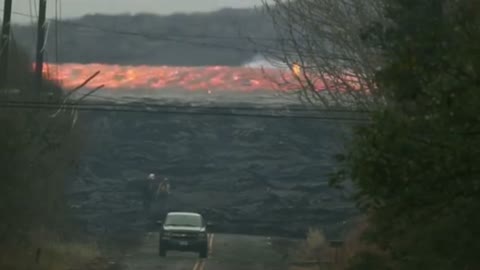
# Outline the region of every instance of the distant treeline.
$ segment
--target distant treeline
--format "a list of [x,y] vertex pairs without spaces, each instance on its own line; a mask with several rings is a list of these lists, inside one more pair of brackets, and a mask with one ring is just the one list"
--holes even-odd
[[[257,54],[256,48],[265,48],[272,44],[273,32],[273,26],[268,16],[260,11],[251,9],[225,9],[210,13],[174,14],[167,16],[162,16],[149,14],[127,15],[90,15],[57,23],[50,21],[47,48],[47,61],[90,63],[95,62],[115,64],[152,65],[191,65],[195,66],[210,65],[237,65],[245,63]],[[36,26],[17,25],[14,29],[14,38],[33,55],[35,46]],[[253,42],[250,38],[258,40]]]

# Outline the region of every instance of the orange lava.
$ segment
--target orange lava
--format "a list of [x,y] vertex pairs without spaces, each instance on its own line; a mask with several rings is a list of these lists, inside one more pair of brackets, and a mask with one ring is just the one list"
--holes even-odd
[[[201,90],[206,91],[226,91],[230,90],[241,91],[274,90],[282,91],[296,89],[300,88],[294,77],[291,73],[274,69],[264,69],[245,67],[230,67],[220,66],[198,67],[141,66],[126,66],[99,64],[48,64],[44,69],[46,76],[51,79],[58,80],[67,89],[75,88],[96,72],[100,70],[100,74],[89,83],[86,87],[93,88],[103,84],[105,88],[112,89],[157,89],[178,88],[195,91]],[[319,84],[316,88],[320,90],[324,87]]]

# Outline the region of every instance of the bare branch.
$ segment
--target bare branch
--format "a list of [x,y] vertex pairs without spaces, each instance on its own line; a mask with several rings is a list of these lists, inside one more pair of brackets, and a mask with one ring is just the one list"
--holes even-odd
[[373,23],[383,22],[383,0],[354,1],[350,0],[274,0],[272,5],[264,2],[265,10],[272,18],[278,38],[278,48],[270,51],[269,56],[289,66],[293,73],[293,65],[298,65],[302,71],[293,78],[301,88],[303,98],[326,107],[349,106],[355,105],[363,109],[379,103],[382,99],[377,92],[373,76],[382,63],[382,58],[377,48],[368,45],[362,38],[362,33]]
[[[57,111],[50,116],[51,117],[55,117],[61,112],[64,110],[64,106],[67,102],[67,101],[73,94],[81,89],[85,86],[97,76],[100,74],[100,71],[97,71],[78,86],[71,90],[66,94],[64,99],[63,100],[62,104]],[[80,97],[76,104],[77,104],[82,100],[95,92],[101,88],[103,88],[103,85],[85,94],[84,96]]]

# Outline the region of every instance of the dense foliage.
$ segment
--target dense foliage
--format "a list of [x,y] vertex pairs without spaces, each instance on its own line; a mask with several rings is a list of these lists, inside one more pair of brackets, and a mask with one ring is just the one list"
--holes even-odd
[[[480,44],[480,1],[472,0],[449,1],[445,0],[396,0],[387,2],[386,15],[391,21],[390,26],[370,31],[368,36],[379,43],[387,61],[384,66],[377,74],[377,83],[386,99],[386,106],[373,114],[373,124],[358,129],[344,162],[345,168],[341,173],[353,181],[358,188],[357,201],[362,208],[370,213],[370,239],[389,253],[389,269],[479,269],[480,263],[477,254],[480,249],[480,219],[477,214],[480,210],[480,183],[478,165],[480,161],[479,151],[480,147],[480,55],[478,51]],[[356,269],[367,269],[361,265],[371,265],[372,256],[363,256],[364,261],[355,260]]]

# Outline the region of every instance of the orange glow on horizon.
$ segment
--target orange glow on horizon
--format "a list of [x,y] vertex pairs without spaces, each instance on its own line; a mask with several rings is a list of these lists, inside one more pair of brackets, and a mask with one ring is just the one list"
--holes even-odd
[[[65,89],[71,89],[78,86],[97,71],[101,71],[99,75],[90,82],[86,87],[93,88],[103,84],[108,89],[158,89],[179,88],[194,91],[207,91],[211,93],[215,91],[248,91],[269,90],[286,91],[300,88],[293,76],[295,74],[284,73],[278,69],[263,69],[244,67],[209,66],[205,67],[182,67],[160,66],[127,66],[100,64],[47,64],[44,69],[45,76],[50,79],[58,81]],[[324,89],[323,85],[318,84],[317,89]]]

